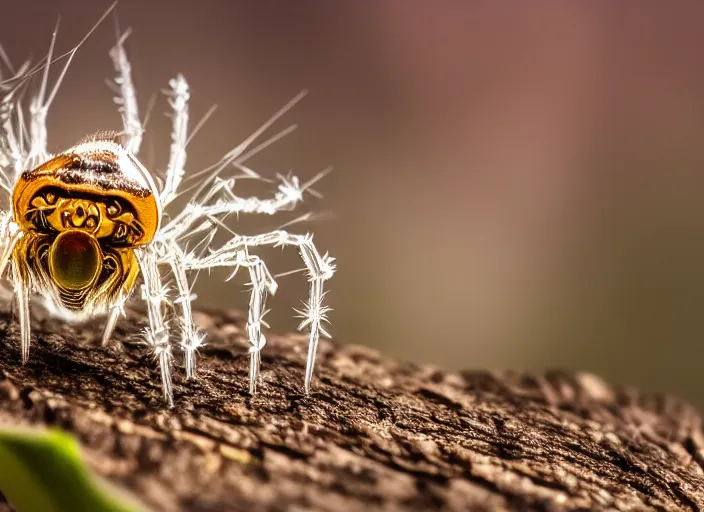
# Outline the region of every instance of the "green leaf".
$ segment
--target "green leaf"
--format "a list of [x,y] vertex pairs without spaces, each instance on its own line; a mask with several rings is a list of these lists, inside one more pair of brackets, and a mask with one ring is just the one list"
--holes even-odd
[[70,435],[58,430],[51,430],[42,432],[2,429],[0,433],[0,489],[10,503],[20,512],[76,512],[80,511],[103,512],[136,512],[140,509],[120,503],[116,496],[108,492],[104,484],[92,476],[81,460],[78,444]]

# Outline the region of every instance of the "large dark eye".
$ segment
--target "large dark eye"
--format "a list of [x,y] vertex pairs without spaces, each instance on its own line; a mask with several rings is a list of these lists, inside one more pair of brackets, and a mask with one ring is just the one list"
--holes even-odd
[[52,277],[60,287],[66,290],[82,290],[90,286],[94,281],[98,274],[102,264],[102,257],[100,247],[96,240],[91,236],[81,231],[65,231],[58,236],[52,245],[49,254],[49,266]]

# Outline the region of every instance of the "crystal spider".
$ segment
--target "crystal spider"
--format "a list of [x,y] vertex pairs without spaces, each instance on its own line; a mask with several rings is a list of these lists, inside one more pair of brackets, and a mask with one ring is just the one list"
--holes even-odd
[[[115,87],[123,128],[122,134],[99,134],[53,156],[47,149],[46,115],[78,46],[68,53],[58,79],[50,86],[49,73],[56,36],[55,32],[46,60],[41,66],[14,68],[0,46],[0,185],[8,195],[9,206],[0,212],[0,275],[8,278],[16,297],[21,333],[21,355],[23,363],[28,360],[31,338],[29,301],[38,296],[49,312],[67,321],[80,321],[106,314],[102,344],[107,346],[126,301],[133,295],[141,276],[141,297],[146,304],[148,319],[145,337],[158,362],[164,401],[173,407],[172,362],[175,346],[182,351],[187,379],[196,376],[196,354],[206,337],[193,323],[190,271],[223,267],[248,269],[251,287],[247,325],[249,345],[249,392],[255,394],[266,337],[264,333],[267,295],[276,293],[277,284],[263,259],[250,252],[260,246],[296,246],[307,271],[309,298],[301,315],[300,329],[309,328],[309,342],[304,384],[306,394],[310,389],[319,335],[329,336],[324,327],[329,308],[323,305],[323,285],[335,272],[334,258],[319,253],[310,234],[298,235],[281,229],[251,236],[232,234],[226,243],[213,248],[214,236],[229,215],[244,213],[271,215],[294,209],[322,173],[303,185],[296,177],[282,177],[273,198],[239,197],[233,188],[238,177],[259,177],[244,164],[249,157],[286,133],[288,129],[255,147],[256,139],[296,102],[296,98],[208,170],[208,174],[182,210],[169,217],[168,208],[186,178],[186,147],[193,133],[189,134],[189,86],[181,74],[171,80],[167,94],[172,113],[172,136],[169,160],[161,188],[138,159],[145,124],[140,120],[130,64],[124,47],[125,33],[110,53],[116,72]],[[175,341],[166,318],[169,308],[178,311],[178,337]],[[23,99],[35,77],[40,77],[38,90],[29,96],[28,109]],[[237,169],[239,176],[221,177],[225,169]],[[176,289],[165,286],[164,274],[169,274]]]

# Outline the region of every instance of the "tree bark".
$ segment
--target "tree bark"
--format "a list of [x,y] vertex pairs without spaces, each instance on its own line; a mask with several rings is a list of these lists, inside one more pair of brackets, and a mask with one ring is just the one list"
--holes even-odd
[[312,396],[301,395],[307,340],[303,335],[272,336],[262,355],[262,377],[257,396],[248,396],[245,318],[241,313],[201,312],[196,318],[208,334],[208,345],[200,351],[198,379],[186,382],[181,367],[174,365],[175,409],[166,409],[162,403],[158,370],[148,350],[136,341],[146,321],[141,312],[131,311],[119,322],[113,348],[98,348],[102,325],[72,326],[35,313],[29,363],[21,366],[17,323],[0,314],[0,424],[55,425],[73,433],[80,441],[88,465],[98,474],[135,494],[155,510],[221,511],[298,510],[360,511],[445,510],[699,510],[704,508],[704,440],[701,417],[693,408],[673,397],[644,395],[636,391],[611,387],[593,375],[552,372],[539,375],[480,372],[455,373],[393,361],[366,347],[320,342]]

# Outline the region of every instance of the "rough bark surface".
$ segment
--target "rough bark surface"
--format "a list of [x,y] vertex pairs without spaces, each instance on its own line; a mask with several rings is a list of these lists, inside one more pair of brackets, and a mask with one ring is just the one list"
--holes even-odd
[[140,312],[130,312],[130,320],[120,321],[115,337],[125,349],[97,347],[102,325],[74,327],[34,314],[30,363],[21,366],[17,324],[0,315],[0,424],[55,424],[77,435],[88,463],[97,473],[134,493],[155,510],[173,511],[344,510],[699,510],[704,507],[704,440],[701,417],[690,406],[672,397],[645,396],[634,391],[614,389],[591,375],[553,372],[541,375],[475,372],[453,373],[392,361],[367,348],[321,343],[312,397],[301,396],[307,339],[302,335],[272,336],[263,353],[263,377],[257,397],[247,396],[248,360],[241,313],[199,313],[198,322],[208,332],[210,344],[201,351],[198,380],[186,382],[179,367],[175,368],[175,409],[167,410],[162,405],[158,373],[149,352],[135,341],[145,320]]

